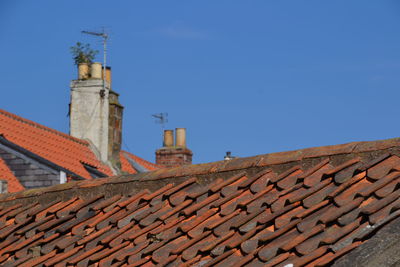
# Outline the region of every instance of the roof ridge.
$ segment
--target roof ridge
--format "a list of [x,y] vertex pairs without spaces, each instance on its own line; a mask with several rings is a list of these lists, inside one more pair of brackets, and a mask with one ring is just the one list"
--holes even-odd
[[68,139],[75,142],[88,146],[88,142],[82,139],[77,138],[70,135],[54,129],[48,127],[30,120],[24,118],[12,113],[6,111],[2,109],[0,109],[0,113],[10,118],[15,120],[38,128],[58,135]]
[[257,155],[257,156],[240,158],[235,158],[231,160],[224,160],[208,163],[196,164],[157,170],[139,175],[141,180],[155,180],[170,177],[176,177],[198,175],[209,173],[225,172],[255,167],[260,167],[276,165],[299,161],[306,159],[325,157],[343,154],[354,154],[372,151],[384,150],[394,147],[400,147],[400,138],[394,138],[385,140],[369,141],[353,142],[342,144],[307,148],[296,150]]
[[[394,138],[385,140],[373,141],[355,142],[339,145],[315,147],[285,152],[280,152],[230,160],[199,164],[187,165],[179,167],[160,169],[143,173],[117,176],[106,178],[67,183],[43,188],[33,189],[11,194],[5,194],[0,196],[0,204],[11,200],[35,197],[39,197],[43,195],[55,193],[65,192],[70,190],[75,191],[82,188],[84,192],[89,188],[105,186],[115,186],[119,184],[136,183],[142,183],[146,187],[154,184],[154,187],[167,183],[182,181],[188,177],[201,177],[205,175],[213,175],[217,173],[219,177],[225,174],[232,174],[245,169],[260,169],[277,165],[300,161],[304,159],[338,156],[345,154],[352,154],[355,156],[367,155],[372,153],[377,154],[381,154],[387,150],[396,147],[399,149],[396,153],[400,155],[400,138]],[[109,193],[115,192],[115,188],[112,190],[108,190]],[[375,153],[380,150],[382,153]],[[344,157],[348,160],[350,158]]]

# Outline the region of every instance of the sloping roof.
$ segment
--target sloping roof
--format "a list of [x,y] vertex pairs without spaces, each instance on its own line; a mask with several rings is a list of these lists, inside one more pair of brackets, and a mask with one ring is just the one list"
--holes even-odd
[[382,141],[355,143],[265,155],[220,162],[153,171],[148,173],[87,181],[74,182],[47,188],[0,196],[0,263],[5,266],[70,265],[85,266],[94,263],[104,266],[149,266],[170,264],[169,266],[193,265],[198,266],[324,266],[333,262],[370,239],[377,230],[400,215],[400,138]]
[[150,171],[155,170],[161,168],[158,166],[137,156],[125,151],[121,151],[120,156],[121,166],[121,170],[128,173],[133,174],[138,173],[138,171],[129,162],[127,158],[128,157],[135,162],[141,166],[145,169]]
[[113,174],[109,167],[101,163],[96,157],[89,147],[89,143],[85,141],[44,126],[0,109],[0,134],[4,136],[7,140],[32,152],[52,162],[69,170],[82,177],[90,179],[90,175],[84,167],[82,163],[98,168],[98,170],[108,175]]
[[387,266],[400,266],[400,255],[399,251],[400,247],[400,217],[398,217],[380,229],[366,242],[339,259],[335,263],[335,267],[346,267],[350,266],[355,267],[374,267],[378,266],[382,267]]
[[[31,152],[83,178],[92,179],[84,164],[97,168],[101,172],[109,176],[113,175],[112,170],[105,164],[100,161],[92,151],[88,142],[71,136],[8,112],[0,109],[0,133],[6,140]],[[134,155],[130,154],[128,155],[145,168],[149,170],[155,170],[157,166]],[[136,172],[123,156],[121,156],[123,171],[134,174]],[[20,188],[16,183],[16,185],[10,184],[9,188]]]
[[19,181],[5,163],[3,159],[0,158],[0,175],[1,173],[0,179],[5,180],[8,182],[8,191],[11,192],[11,193],[20,191],[24,189],[24,188]]

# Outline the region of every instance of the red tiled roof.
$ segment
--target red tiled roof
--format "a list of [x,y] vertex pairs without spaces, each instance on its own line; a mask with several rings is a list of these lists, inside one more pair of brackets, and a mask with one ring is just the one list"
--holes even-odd
[[369,240],[376,230],[400,215],[400,139],[380,142],[368,142],[274,154],[214,163],[162,170],[136,175],[70,183],[38,190],[0,196],[0,264],[12,266],[52,266],[56,264],[85,266],[96,262],[101,266],[151,266],[159,264],[206,266],[325,266]]
[[[96,156],[91,150],[88,142],[71,136],[47,127],[0,109],[0,135],[2,135],[9,141],[41,157],[86,179],[91,179],[90,175],[83,164],[95,167],[101,172],[112,177],[113,173],[107,165],[98,160]],[[157,169],[157,165],[151,163],[132,154],[128,153],[131,158],[146,169],[151,170]],[[122,155],[121,157],[122,169],[126,172],[133,174],[137,172]],[[16,188],[23,189],[18,184],[9,184],[9,188]],[[1,176],[3,174],[0,169]]]
[[15,192],[17,192],[23,190],[24,188],[17,179],[12,172],[1,158],[0,159],[0,179],[5,180],[8,182],[8,191],[12,193]]
[[88,142],[81,140],[47,127],[2,110],[0,110],[0,132],[7,140],[32,152],[82,177],[90,179],[90,175],[81,163],[96,167],[100,171],[108,175],[114,175],[109,167],[101,163],[90,149]]
[[137,172],[129,162],[126,157],[129,157],[134,161],[144,168],[150,171],[155,170],[160,168],[159,166],[143,159],[130,153],[125,151],[121,151],[120,155],[121,167],[122,171],[132,174],[138,173]]
[[120,154],[121,170],[124,172],[130,173],[132,174],[136,174],[137,172],[129,162],[128,160],[122,151],[121,150]]

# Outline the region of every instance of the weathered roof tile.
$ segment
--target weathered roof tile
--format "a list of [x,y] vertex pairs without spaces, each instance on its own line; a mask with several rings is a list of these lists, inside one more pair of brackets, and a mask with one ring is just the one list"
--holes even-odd
[[396,156],[392,156],[384,160],[375,165],[370,168],[369,168],[367,173],[368,177],[374,179],[378,179],[383,177],[388,174],[390,170],[394,169],[399,170],[400,158]]
[[[157,179],[151,173],[141,177],[152,177],[159,187],[138,191],[127,197],[117,191],[112,194],[99,193],[56,200],[46,205],[33,201],[30,208],[12,204],[0,210],[0,245],[0,264],[11,263],[25,263],[49,266],[56,264],[61,265],[128,266],[132,265],[149,266],[168,264],[172,266],[242,265],[257,266],[267,266],[291,264],[295,266],[328,264],[368,239],[375,230],[400,214],[398,164],[396,158],[386,155],[370,164],[371,157],[326,158],[304,163],[293,163],[281,169],[276,166],[272,170],[269,166],[259,167],[266,157],[216,165],[210,165],[210,169],[195,167],[196,171],[202,171],[201,178],[190,175],[187,179],[169,180],[164,182],[160,171]],[[274,161],[288,155],[293,159],[311,155],[311,150],[295,154],[289,153],[269,157]],[[71,188],[91,191],[100,186],[107,186],[109,180],[105,179],[100,185]],[[239,170],[235,173],[233,168],[254,168],[259,168],[252,171]],[[358,145],[339,147],[341,153]],[[212,179],[206,175],[213,167]],[[131,183],[140,183],[139,179],[133,177]],[[216,173],[228,166],[230,171]],[[118,184],[118,179],[112,178],[113,186]],[[369,168],[376,168],[371,172],[373,177],[368,176]],[[326,148],[313,153],[327,153]],[[184,171],[190,173],[190,167],[185,167]],[[168,170],[169,175],[173,175],[173,170]],[[124,176],[124,185],[129,183]]]

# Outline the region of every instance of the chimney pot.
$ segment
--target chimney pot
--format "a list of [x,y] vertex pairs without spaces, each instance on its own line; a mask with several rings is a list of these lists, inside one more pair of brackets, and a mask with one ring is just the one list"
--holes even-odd
[[174,136],[173,130],[165,130],[164,133],[164,139],[163,146],[166,147],[170,147],[174,146],[174,138],[173,134]]
[[92,63],[91,68],[91,78],[94,79],[101,79],[102,77],[102,67],[101,63],[95,62],[96,63]]
[[186,146],[186,128],[176,128],[176,137],[175,144],[177,147],[181,147],[185,148]]
[[78,79],[81,80],[88,79],[89,77],[89,65],[86,63],[80,63],[78,66]]
[[193,154],[191,150],[186,147],[186,128],[176,128],[175,135],[176,133],[175,140],[175,147],[173,144],[173,130],[164,130],[164,146],[156,151],[156,164],[161,165],[165,167],[173,167],[192,164],[192,158]]

